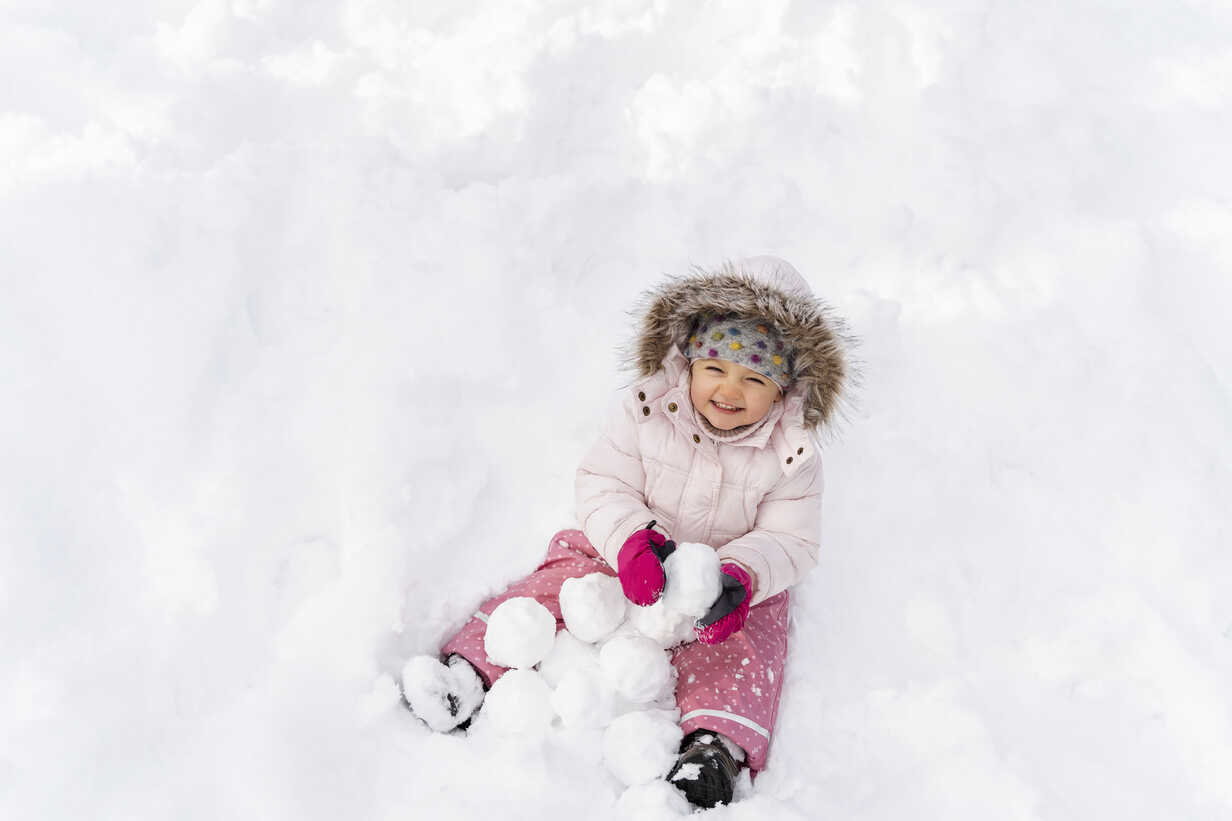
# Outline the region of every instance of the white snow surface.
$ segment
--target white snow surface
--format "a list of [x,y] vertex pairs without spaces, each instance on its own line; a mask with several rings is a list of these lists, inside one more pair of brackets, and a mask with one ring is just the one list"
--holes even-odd
[[212,0],[41,4],[20,0],[0,7],[4,85],[0,117],[0,685],[0,818],[391,818],[621,819],[620,790],[598,759],[595,731],[578,731],[571,747],[524,748],[431,732],[398,705],[396,682],[408,657],[437,650],[485,598],[535,567],[556,530],[573,526],[573,472],[629,375],[618,368],[636,294],[670,274],[756,252],[788,258],[860,336],[861,391],[823,442],[826,484],[819,566],[793,593],[791,642],[770,766],[725,819],[1232,819],[1232,568],[1231,279],[1230,16],[1226,4],[1073,2],[655,3]]
[[617,804],[618,810],[623,818],[641,821],[655,821],[659,819],[691,815],[694,809],[690,805],[682,792],[664,779],[658,779],[627,788],[621,795]]
[[563,619],[568,629],[579,639],[586,642],[599,642],[611,635],[625,620],[631,605],[624,595],[618,578],[602,573],[596,572],[580,577],[568,579],[560,586],[559,601]]
[[556,620],[550,611],[534,598],[523,596],[516,596],[508,599],[497,606],[489,616],[484,638],[484,650],[489,660],[504,667],[529,668],[540,662],[552,650],[557,630]]

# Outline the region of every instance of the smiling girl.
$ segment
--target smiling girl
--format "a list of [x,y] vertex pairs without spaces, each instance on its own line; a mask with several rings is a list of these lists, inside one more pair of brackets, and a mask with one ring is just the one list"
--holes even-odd
[[582,529],[556,533],[540,568],[493,599],[442,648],[441,657],[412,660],[416,675],[402,683],[409,708],[439,731],[464,725],[482,702],[483,690],[506,671],[488,660],[482,646],[489,613],[511,596],[533,596],[561,620],[558,593],[565,579],[600,571],[618,576],[627,599],[642,607],[658,601],[666,584],[663,562],[678,542],[704,543],[719,554],[722,592],[695,626],[698,641],[674,647],[672,661],[679,674],[676,695],[684,737],[678,760],[667,777],[697,807],[730,802],[740,761],[755,771],[764,768],[776,719],[787,646],[788,591],[816,565],[820,534],[822,471],[816,431],[830,420],[841,397],[847,374],[841,329],[791,264],[774,257],[755,257],[669,281],[649,294],[632,364],[641,375],[623,394],[605,431],[581,462],[576,479],[577,515]]

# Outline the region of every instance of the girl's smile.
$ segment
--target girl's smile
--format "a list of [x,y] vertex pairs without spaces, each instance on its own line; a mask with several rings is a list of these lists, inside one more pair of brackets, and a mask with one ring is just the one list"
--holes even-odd
[[694,407],[711,425],[721,430],[729,430],[758,422],[766,416],[773,404],[781,398],[780,387],[763,375],[737,363],[719,359],[698,359],[693,361],[690,374],[690,398]]

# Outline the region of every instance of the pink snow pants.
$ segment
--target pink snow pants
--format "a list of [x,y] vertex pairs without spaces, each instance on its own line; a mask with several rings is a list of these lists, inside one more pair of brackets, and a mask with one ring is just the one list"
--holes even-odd
[[[788,594],[784,591],[751,608],[744,628],[719,645],[709,646],[694,642],[673,649],[672,662],[678,672],[676,696],[685,734],[702,727],[732,737],[746,752],[748,764],[755,772],[764,768],[778,708],[787,643]],[[488,615],[506,599],[523,595],[537,599],[557,618],[558,630],[564,627],[559,604],[559,590],[564,580],[597,572],[615,575],[580,530],[564,530],[552,537],[544,562],[529,576],[510,585],[503,593],[484,602],[473,618],[442,647],[442,655],[458,653],[475,666],[489,686],[508,669],[489,662],[483,644]]]

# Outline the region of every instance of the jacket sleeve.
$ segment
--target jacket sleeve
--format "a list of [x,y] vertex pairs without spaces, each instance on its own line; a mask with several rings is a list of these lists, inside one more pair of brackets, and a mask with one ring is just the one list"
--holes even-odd
[[816,451],[812,460],[790,476],[784,476],[758,506],[753,530],[718,549],[721,561],[734,561],[746,567],[756,577],[753,606],[797,583],[817,564],[821,522],[821,498],[823,483],[820,455]]
[[645,501],[644,492],[646,479],[637,438],[637,422],[632,416],[632,411],[622,403],[606,426],[603,434],[584,457],[577,471],[575,485],[577,515],[585,535],[612,568],[616,568],[618,554],[629,534],[654,518]]

